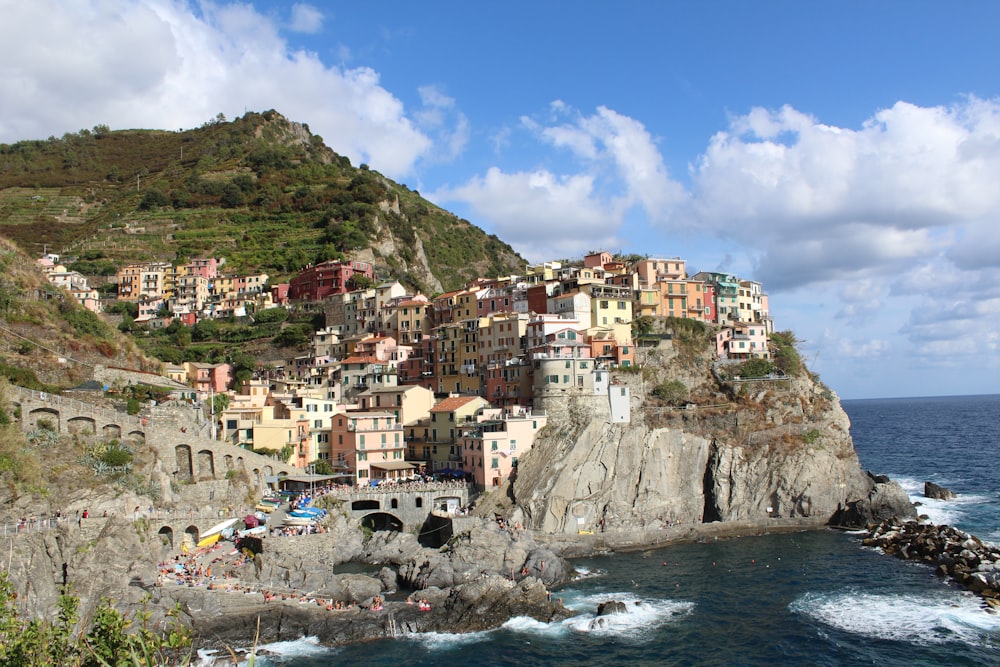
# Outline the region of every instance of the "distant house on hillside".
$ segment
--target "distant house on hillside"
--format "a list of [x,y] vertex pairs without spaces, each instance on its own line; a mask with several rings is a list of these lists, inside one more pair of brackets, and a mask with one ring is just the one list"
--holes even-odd
[[289,281],[288,298],[293,301],[304,300],[320,300],[330,295],[337,294],[344,294],[352,289],[351,282],[356,276],[360,276],[372,282],[375,280],[374,269],[371,263],[354,261],[335,261],[331,260],[307,267]]

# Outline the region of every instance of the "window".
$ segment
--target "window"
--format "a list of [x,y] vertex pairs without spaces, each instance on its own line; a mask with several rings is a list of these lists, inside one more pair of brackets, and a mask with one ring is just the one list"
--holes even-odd
[[359,452],[357,455],[357,460],[360,461],[367,461],[367,453],[365,452]]
[[588,362],[584,361],[580,361],[579,364],[580,369],[587,369],[588,367]]
[[365,435],[361,434],[359,438],[358,448],[363,450],[365,447]]
[[498,444],[496,440],[492,440],[494,441],[491,441],[491,451],[497,451],[498,449]]
[[498,469],[499,467],[499,462],[498,458],[492,458],[491,461],[491,468],[494,469]]

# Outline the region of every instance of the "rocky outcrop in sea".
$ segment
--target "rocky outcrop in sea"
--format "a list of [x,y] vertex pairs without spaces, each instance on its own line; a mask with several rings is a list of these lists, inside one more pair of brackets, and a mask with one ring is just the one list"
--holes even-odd
[[[516,477],[503,492],[491,494],[484,505],[536,531],[553,534],[656,531],[677,525],[807,519],[860,527],[885,518],[917,516],[903,489],[890,480],[864,473],[850,438],[850,422],[836,395],[808,373],[787,379],[725,384],[711,370],[711,354],[686,359],[679,350],[659,349],[646,360],[642,373],[621,373],[612,377],[631,394],[629,421],[614,421],[606,395],[548,394],[536,398],[536,406],[546,411],[548,423],[531,450],[521,457]],[[681,407],[659,405],[650,392],[655,377],[679,378],[700,402]]]
[[947,525],[935,525],[909,521],[904,523],[892,522],[882,522],[871,529],[863,542],[866,546],[876,547],[899,558],[923,562],[934,567],[939,575],[950,579],[975,594],[980,596],[991,609],[1000,609],[1000,548],[983,542],[979,538]]

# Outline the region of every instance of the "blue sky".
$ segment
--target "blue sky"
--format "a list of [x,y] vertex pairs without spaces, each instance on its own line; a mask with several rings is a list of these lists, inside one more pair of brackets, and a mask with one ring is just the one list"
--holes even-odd
[[42,138],[105,123],[113,128],[193,128],[223,112],[228,118],[272,108],[308,126],[336,151],[385,174],[510,243],[530,261],[577,257],[596,249],[687,259],[693,270],[723,270],[763,282],[777,328],[794,330],[811,369],[844,398],[999,392],[1000,240],[994,232],[1000,209],[1000,39],[1000,4],[993,2],[519,2],[186,2],[174,0],[0,0],[0,142]]

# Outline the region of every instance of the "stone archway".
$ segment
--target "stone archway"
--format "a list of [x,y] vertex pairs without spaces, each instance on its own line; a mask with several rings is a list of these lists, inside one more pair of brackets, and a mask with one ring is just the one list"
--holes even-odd
[[404,525],[402,520],[392,514],[385,512],[374,512],[363,517],[361,521],[362,526],[373,531],[389,531],[402,532]]
[[54,432],[59,433],[62,431],[60,420],[60,412],[52,408],[45,407],[33,409],[29,412],[27,423],[31,429],[44,428],[49,425]]
[[189,481],[193,480],[192,454],[190,445],[182,444],[175,447],[177,472],[178,480]]
[[372,499],[365,499],[363,500],[355,500],[351,502],[351,511],[378,510],[381,508],[379,501]]
[[234,459],[232,455],[226,454],[223,458],[225,469],[229,471],[234,469]]
[[190,525],[185,529],[182,541],[182,547],[186,546],[189,553],[195,549],[200,538],[200,532],[197,526]]
[[138,446],[144,445],[146,440],[145,433],[142,431],[137,430],[129,432],[126,437],[130,441],[135,445]]
[[103,438],[120,440],[122,436],[122,430],[120,426],[116,424],[105,424],[102,429]]
[[82,416],[76,416],[67,420],[67,428],[70,433],[89,434],[96,434],[96,422],[92,417]]
[[210,450],[205,449],[198,452],[197,457],[197,471],[199,480],[206,480],[215,479],[214,453]]
[[173,529],[169,526],[164,526],[158,531],[158,535],[163,545],[168,548],[172,549],[174,546],[174,542]]

